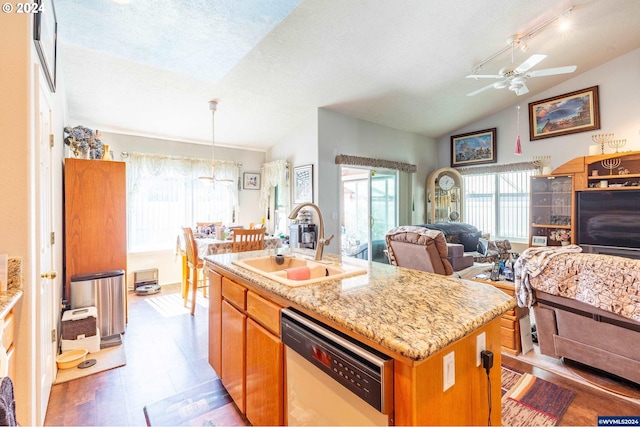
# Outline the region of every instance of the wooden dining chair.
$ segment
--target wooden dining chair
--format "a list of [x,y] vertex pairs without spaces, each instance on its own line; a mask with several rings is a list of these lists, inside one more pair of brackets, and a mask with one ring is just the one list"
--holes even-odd
[[259,229],[235,229],[233,233],[232,252],[240,252],[258,250],[262,250],[264,247],[265,228],[261,228]]
[[194,238],[192,229],[189,227],[183,227],[183,231],[186,249],[187,263],[188,273],[186,283],[182,290],[182,294],[184,301],[184,306],[186,307],[188,303],[188,295],[190,288],[192,293],[191,314],[193,316],[195,312],[196,298],[198,288],[203,288],[203,296],[207,297],[207,281],[203,269],[204,265],[202,260],[199,257],[196,243]]

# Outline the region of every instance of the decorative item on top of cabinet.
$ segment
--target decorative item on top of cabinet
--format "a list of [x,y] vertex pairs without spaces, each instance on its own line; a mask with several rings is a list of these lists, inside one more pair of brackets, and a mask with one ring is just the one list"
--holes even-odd
[[544,237],[548,245],[561,245],[563,240],[573,241],[573,195],[573,176],[546,176],[540,175],[531,177],[530,216],[531,224],[529,245],[539,245],[540,237]]
[[80,125],[75,127],[67,126],[64,129],[64,142],[70,149],[76,158],[98,160],[102,160],[105,155],[105,148],[103,143],[100,139],[101,134],[98,130],[94,131],[86,127]]
[[454,222],[461,221],[463,217],[463,205],[462,176],[455,168],[445,167],[432,172],[428,177],[426,182],[427,196],[426,201],[427,223],[448,222]]

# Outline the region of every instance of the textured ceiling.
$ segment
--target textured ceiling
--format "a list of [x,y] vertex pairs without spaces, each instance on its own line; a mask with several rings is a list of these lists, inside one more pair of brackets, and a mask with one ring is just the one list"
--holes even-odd
[[[510,34],[524,34],[572,5],[571,30],[560,34],[556,21],[528,40],[529,52],[514,51],[514,61],[517,65],[535,52],[549,55],[536,69],[575,65],[579,68],[572,74],[528,79],[531,96],[640,46],[640,0],[459,0],[452,2],[437,0],[244,0],[206,1],[134,0],[126,6],[107,0],[55,0],[59,31],[58,57],[65,82],[71,125],[82,124],[101,130],[204,143],[211,143],[209,99],[217,98],[220,102],[216,116],[216,145],[266,150],[290,131],[305,114],[323,106],[350,116],[436,138],[516,103],[519,98],[510,90],[489,90],[471,98],[465,95],[489,83],[464,78],[478,63],[504,47]],[[512,62],[509,51],[486,64],[481,72],[492,75]]]

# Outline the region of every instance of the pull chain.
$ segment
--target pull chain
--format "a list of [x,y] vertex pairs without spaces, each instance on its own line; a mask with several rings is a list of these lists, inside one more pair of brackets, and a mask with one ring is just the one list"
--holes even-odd
[[522,154],[522,150],[520,136],[520,107],[518,104],[517,109],[517,136],[514,153],[517,155],[521,155]]

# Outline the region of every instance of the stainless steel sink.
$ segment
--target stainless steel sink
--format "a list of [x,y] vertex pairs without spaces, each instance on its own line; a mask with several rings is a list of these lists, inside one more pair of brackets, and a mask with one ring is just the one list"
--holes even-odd
[[[301,286],[330,280],[341,279],[359,275],[366,274],[368,270],[355,266],[346,264],[330,263],[323,261],[316,261],[294,256],[267,256],[231,261],[235,265],[241,267],[270,279],[291,287]],[[308,267],[308,277],[305,270],[302,279],[297,279],[293,271],[287,271],[301,267]]]

